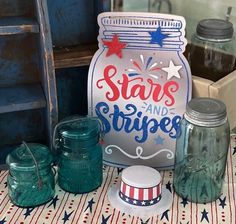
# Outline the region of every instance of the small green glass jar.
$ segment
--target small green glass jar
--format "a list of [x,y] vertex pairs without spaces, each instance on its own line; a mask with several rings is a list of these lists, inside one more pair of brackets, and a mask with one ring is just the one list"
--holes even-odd
[[86,118],[79,117],[77,118],[69,119],[58,124],[54,131],[58,133],[58,138],[54,141],[58,142],[55,147],[59,149],[58,162],[58,183],[61,188],[66,191],[74,193],[84,193],[89,192],[97,188],[101,185],[103,177],[102,168],[102,149],[99,143],[100,137],[100,124],[98,120],[93,118],[86,117]]
[[7,157],[6,162],[9,167],[9,172],[7,180],[8,190],[8,194],[12,202],[16,205],[20,207],[34,207],[43,204],[47,202],[53,198],[55,193],[55,184],[54,173],[52,167],[53,158],[52,155],[47,147],[43,145],[34,143],[30,143],[28,144],[24,143],[18,147],[10,153]]

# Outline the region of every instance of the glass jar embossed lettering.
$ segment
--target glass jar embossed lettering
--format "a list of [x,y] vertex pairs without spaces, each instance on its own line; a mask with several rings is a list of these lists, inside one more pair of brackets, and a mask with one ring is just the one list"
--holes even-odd
[[217,199],[221,194],[226,164],[230,135],[230,130],[226,114],[226,106],[220,101],[215,99],[205,98],[197,98],[190,101],[187,106],[186,112],[181,122],[179,133],[177,139],[175,159],[174,182],[174,188],[177,194],[190,201],[200,203],[206,203]]
[[74,193],[84,193],[89,192],[97,188],[101,185],[103,176],[102,171],[102,149],[99,143],[100,135],[100,124],[98,119],[92,118],[86,118],[79,117],[75,118],[68,119],[59,123],[56,127],[54,133],[54,137],[57,133],[58,138],[53,141],[56,141],[55,146],[59,150],[58,161],[58,183],[61,188],[66,191]]
[[20,207],[34,207],[45,203],[52,199],[54,195],[55,191],[55,186],[54,173],[52,167],[53,158],[52,155],[47,147],[43,145],[34,143],[23,143],[7,156],[6,162],[9,167],[9,172],[7,180],[8,194],[12,202],[16,205]]

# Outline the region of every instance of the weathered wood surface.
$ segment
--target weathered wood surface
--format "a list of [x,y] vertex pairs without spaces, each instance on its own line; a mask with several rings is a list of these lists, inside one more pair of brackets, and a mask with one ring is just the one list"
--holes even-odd
[[38,50],[37,34],[22,34],[20,35],[14,35],[0,36],[0,88],[4,86],[15,86],[13,85],[32,83],[40,82]]
[[30,110],[7,113],[1,114],[0,119],[0,137],[1,141],[0,146],[0,157],[2,153],[5,153],[1,151],[4,147],[12,145],[17,145],[21,144],[23,140],[27,142],[45,142],[45,135],[46,131],[45,124],[45,110],[43,109],[37,109],[35,110]]
[[58,47],[71,46],[76,45],[82,43],[91,43],[96,41],[96,20],[95,11],[94,0],[87,1],[83,0],[48,0],[48,6],[52,37],[53,45]]
[[0,114],[5,113],[17,111],[28,110],[40,108],[42,108],[46,106],[46,101],[41,87],[38,83],[34,85],[20,85],[12,87],[8,87],[0,88]]
[[75,45],[87,43],[96,43],[98,30],[97,21],[97,15],[101,12],[105,11],[109,11],[111,3],[110,0],[91,0],[87,1],[83,0],[48,0],[48,6],[52,37],[53,45],[57,47],[73,46]]
[[40,25],[39,44],[40,48],[39,49],[40,53],[41,69],[42,84],[47,101],[46,114],[45,122],[47,123],[47,131],[46,135],[49,146],[52,147],[52,138],[54,127],[58,121],[58,114],[57,97],[56,80],[55,75],[54,64],[52,44],[49,21],[47,5],[47,0],[35,0],[37,12],[37,20]]
[[33,17],[35,13],[34,4],[35,3],[31,0],[0,0],[0,17],[9,16],[28,16]]
[[39,27],[38,23],[34,19],[25,17],[0,17],[0,35],[8,35],[24,33],[38,33],[39,31]]
[[47,143],[50,147],[53,128],[57,121],[57,102],[56,87],[52,47],[48,17],[46,0],[1,0],[0,3],[0,140],[0,152],[1,162],[4,161],[6,154],[12,150],[14,145],[19,145],[22,141]]
[[82,44],[84,45],[80,45],[69,47],[60,48],[54,49],[54,59],[55,67],[56,69],[61,68],[66,68],[82,66],[86,66],[90,64],[92,58],[98,47],[97,48],[97,44]]
[[87,113],[87,82],[88,66],[83,66],[85,67],[80,67],[61,69],[56,69],[57,81],[58,98],[59,120],[60,120],[66,117],[76,114],[82,115],[86,115]]

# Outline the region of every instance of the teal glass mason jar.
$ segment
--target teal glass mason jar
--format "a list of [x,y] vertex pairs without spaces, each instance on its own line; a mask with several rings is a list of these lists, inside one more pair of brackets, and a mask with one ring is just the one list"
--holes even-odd
[[186,113],[185,113],[180,125],[179,132],[176,141],[175,163],[174,176],[174,188],[177,194],[182,197],[187,199],[189,201],[199,203],[207,203],[215,200],[221,196],[226,164],[230,138],[230,130],[228,121],[226,115],[226,108],[223,102],[215,99],[205,98],[197,98],[191,100],[187,105]]
[[54,174],[52,167],[53,157],[51,153],[47,147],[43,145],[34,143],[24,143],[8,154],[6,161],[9,167],[9,172],[7,180],[8,194],[13,204],[14,204],[20,207],[34,207],[43,204],[47,202],[53,198],[55,193],[55,181]]
[[[101,184],[103,179],[102,154],[102,150],[101,146],[99,142],[100,138],[100,128],[101,126],[98,119],[94,118],[84,117],[80,117],[76,118],[71,118],[65,120],[61,122],[55,127],[54,136],[54,144],[57,149],[58,153],[58,183],[61,188],[66,191],[73,193],[84,193],[89,192],[98,188]],[[59,136],[56,138],[55,136]]]

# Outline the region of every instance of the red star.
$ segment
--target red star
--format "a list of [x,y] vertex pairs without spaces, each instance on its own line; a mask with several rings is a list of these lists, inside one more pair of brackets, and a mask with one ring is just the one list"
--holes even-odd
[[115,34],[112,39],[113,40],[109,41],[103,40],[104,45],[108,47],[108,50],[106,56],[107,57],[113,54],[115,54],[120,58],[122,58],[122,49],[123,49],[128,45],[125,43],[123,43],[119,41],[119,38],[117,34]]

